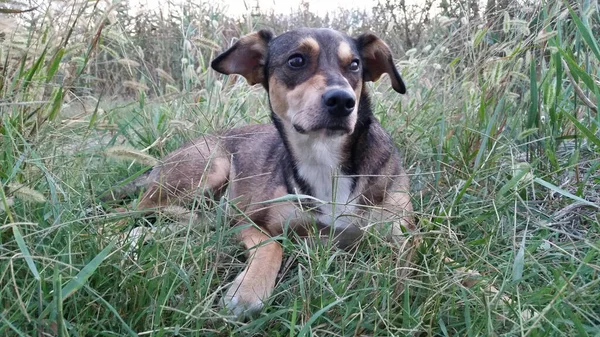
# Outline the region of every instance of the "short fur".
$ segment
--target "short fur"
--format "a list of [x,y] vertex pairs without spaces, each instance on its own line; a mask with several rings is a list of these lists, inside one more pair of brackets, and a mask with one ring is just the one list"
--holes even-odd
[[[404,230],[415,231],[408,179],[400,163],[398,152],[391,138],[384,130],[372,113],[365,82],[374,81],[387,72],[395,91],[405,94],[405,86],[395,66],[388,46],[373,34],[364,34],[354,39],[331,29],[298,29],[275,37],[267,30],[246,35],[212,62],[212,68],[224,74],[241,74],[251,84],[260,84],[268,91],[273,124],[247,126],[196,139],[170,154],[143,179],[147,188],[138,205],[138,209],[153,209],[175,203],[182,204],[210,192],[217,195],[228,188],[230,197],[247,217],[239,217],[234,225],[244,226],[238,237],[248,250],[247,266],[235,279],[223,299],[224,305],[237,316],[258,312],[273,290],[282,259],[282,247],[270,237],[282,234],[285,227],[303,236],[309,235],[314,227],[323,235],[329,235],[341,247],[351,246],[360,238],[366,225],[392,222],[390,238],[400,238]],[[304,199],[301,206],[294,202],[263,203],[290,194],[304,194],[320,200]]]

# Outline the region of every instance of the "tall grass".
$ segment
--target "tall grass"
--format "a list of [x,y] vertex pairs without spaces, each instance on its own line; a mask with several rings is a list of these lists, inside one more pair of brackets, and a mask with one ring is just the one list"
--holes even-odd
[[[305,13],[290,18],[267,16],[236,21],[215,7],[167,4],[157,15],[140,18],[137,36],[124,9],[101,2],[55,4],[3,20],[0,56],[0,185],[0,335],[113,335],[418,336],[546,335],[593,336],[600,334],[600,223],[600,151],[598,11],[595,4],[571,5],[553,1],[534,6],[512,6],[488,22],[435,16],[415,48],[402,48],[402,39],[355,13],[354,20],[318,18]],[[372,232],[355,252],[350,253],[281,239],[286,255],[274,295],[260,316],[248,322],[236,322],[217,305],[226,285],[242,268],[242,252],[232,239],[236,229],[228,226],[230,206],[226,198],[210,203],[200,199],[197,214],[158,214],[152,240],[131,250],[123,239],[133,226],[149,226],[145,219],[123,225],[122,217],[102,213],[98,196],[120,181],[146,171],[148,162],[139,158],[159,158],[189,139],[219,129],[268,121],[268,106],[261,88],[249,88],[241,78],[223,77],[208,69],[209,60],[236,36],[260,27],[292,27],[299,24],[340,26],[352,22],[355,33],[369,27],[393,45],[410,94],[402,97],[392,93],[387,78],[371,86],[376,115],[397,142],[411,177],[413,196],[422,239],[410,278],[400,280],[399,250]],[[115,146],[137,150],[143,157],[114,158]]]

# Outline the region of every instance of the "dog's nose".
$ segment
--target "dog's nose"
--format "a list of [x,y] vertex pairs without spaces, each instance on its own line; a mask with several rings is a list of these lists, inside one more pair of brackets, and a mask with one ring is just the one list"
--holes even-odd
[[354,109],[356,102],[353,94],[345,90],[337,89],[333,89],[326,92],[322,95],[322,101],[324,105],[327,109],[330,114],[336,117],[345,117],[351,114]]

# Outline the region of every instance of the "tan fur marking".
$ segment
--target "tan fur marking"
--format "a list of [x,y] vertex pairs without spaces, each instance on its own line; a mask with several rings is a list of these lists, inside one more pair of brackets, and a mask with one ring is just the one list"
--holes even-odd
[[224,298],[225,302],[232,304],[235,308],[247,310],[253,312],[260,310],[263,306],[263,302],[272,294],[275,284],[277,274],[280,268],[283,257],[283,250],[280,245],[256,227],[250,226],[241,230],[239,235],[240,240],[248,251],[247,254],[248,258],[246,267],[236,278],[228,290]]
[[[284,227],[288,221],[292,231],[299,219],[299,212],[293,202],[289,201],[269,205],[266,227],[271,235],[279,235],[283,233]],[[285,186],[277,186],[273,194],[272,199],[280,198],[288,194]]]
[[359,100],[361,96],[362,92],[363,83],[361,78],[357,83],[355,88],[353,88],[354,90],[355,96],[357,100]]
[[383,170],[384,175],[389,178],[384,178],[379,179],[383,186],[379,186],[384,192],[384,196],[382,204],[383,211],[379,214],[381,221],[393,221],[391,232],[389,234],[391,238],[395,239],[401,236],[404,231],[403,228],[408,231],[412,232],[416,230],[414,218],[413,209],[409,192],[410,188],[410,183],[408,177],[402,168],[393,181],[389,177],[393,175],[391,165],[387,165]]
[[321,101],[321,96],[326,86],[326,80],[323,75],[317,74],[308,80],[300,84],[290,91],[274,76],[270,78],[269,83],[270,101],[274,112],[281,117],[303,127],[310,127],[318,116],[314,115],[318,112]]
[[307,51],[310,55],[313,58],[318,56],[320,52],[320,47],[317,41],[313,38],[305,38],[299,42],[299,49]]
[[287,98],[288,91],[284,84],[279,81],[275,76],[271,76],[269,80],[269,98],[271,105],[273,111],[282,118],[286,118],[289,107],[288,103]]
[[320,104],[320,98],[326,86],[326,79],[323,75],[317,74],[306,81],[297,86],[287,94],[287,99],[291,106],[298,106],[305,105]]
[[299,125],[307,129],[316,122],[314,121],[319,118],[318,114],[321,101],[321,97],[326,87],[326,79],[323,75],[317,74],[311,78],[298,86],[286,94],[286,101],[288,102],[291,114],[289,117],[293,124]]
[[211,170],[205,175],[206,181],[206,188],[211,189],[215,189],[220,187],[228,178],[230,170],[231,164],[229,160],[230,159],[222,158],[214,158],[210,164]]
[[[406,227],[407,230],[411,231],[415,230],[414,222],[412,218],[413,214],[411,213],[413,212],[411,200],[409,194],[405,192],[392,192],[387,194],[384,204],[390,212],[394,212],[394,215],[400,218],[402,225]],[[399,235],[399,233],[395,233],[395,235]]]
[[345,42],[341,42],[339,46],[338,47],[338,52],[337,50],[339,60],[341,65],[349,65],[351,62],[353,58],[353,54],[349,44]]

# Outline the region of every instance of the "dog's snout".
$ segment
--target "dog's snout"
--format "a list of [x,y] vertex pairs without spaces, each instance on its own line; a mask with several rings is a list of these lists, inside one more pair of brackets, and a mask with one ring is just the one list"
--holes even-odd
[[354,109],[356,103],[355,98],[353,94],[345,90],[339,89],[333,89],[326,92],[322,95],[322,101],[324,105],[327,109],[330,114],[337,117],[345,117],[351,114]]

